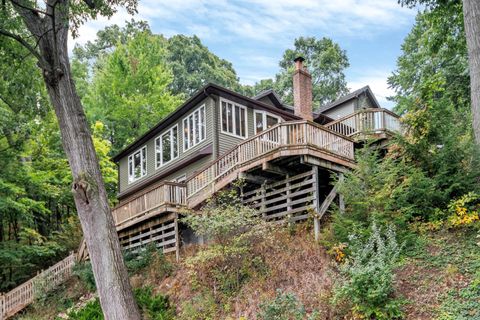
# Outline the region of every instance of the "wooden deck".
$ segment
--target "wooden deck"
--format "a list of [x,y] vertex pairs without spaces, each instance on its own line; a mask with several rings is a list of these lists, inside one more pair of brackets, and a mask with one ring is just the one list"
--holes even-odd
[[281,123],[259,134],[244,141],[218,159],[209,164],[187,180],[185,184],[179,183],[165,182],[161,185],[124,201],[112,210],[117,227],[120,230],[163,212],[177,211],[182,206],[194,208],[215,192],[223,188],[234,180],[238,178],[240,173],[274,159],[292,156],[308,155],[334,163],[346,168],[354,167],[354,148],[352,140],[344,136],[313,122],[301,121]]
[[325,125],[328,128],[343,135],[353,138],[357,141],[372,138],[387,138],[388,136],[402,131],[400,120],[398,115],[386,109],[373,108],[358,111],[358,112],[351,114]]
[[312,122],[304,121],[294,121],[281,123],[251,138],[246,140],[187,180],[187,206],[193,209],[214,193],[221,189],[239,177],[240,173],[244,172],[254,167],[278,158],[304,155],[308,155],[334,163],[347,168],[355,167],[354,158],[354,147],[353,140],[334,131]]

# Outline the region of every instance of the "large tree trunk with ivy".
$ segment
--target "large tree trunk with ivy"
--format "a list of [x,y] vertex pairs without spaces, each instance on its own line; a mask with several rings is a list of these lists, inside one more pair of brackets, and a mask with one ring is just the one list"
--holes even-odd
[[473,123],[473,127],[475,138],[477,145],[480,145],[480,0],[463,0],[463,6],[465,30],[468,50],[471,85],[471,96]]
[[31,34],[36,38],[38,45],[38,51],[31,50],[36,56],[42,69],[44,80],[59,123],[63,146],[68,159],[73,177],[73,193],[76,206],[89,252],[99,296],[105,319],[132,320],[140,319],[139,311],[134,299],[116,231],[99,165],[88,124],[72,78],[67,48],[68,32],[68,12],[69,4],[68,0],[48,0],[46,7],[46,14],[42,16],[26,7],[27,1],[22,7],[22,2],[13,2],[15,10],[19,13]]

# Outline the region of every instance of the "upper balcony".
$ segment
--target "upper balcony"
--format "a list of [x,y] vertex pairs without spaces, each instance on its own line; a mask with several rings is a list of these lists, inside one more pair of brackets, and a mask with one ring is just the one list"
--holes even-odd
[[358,111],[358,112],[351,114],[325,125],[328,128],[343,135],[350,137],[357,141],[372,138],[387,138],[388,136],[402,131],[400,120],[398,115],[386,109],[373,108]]

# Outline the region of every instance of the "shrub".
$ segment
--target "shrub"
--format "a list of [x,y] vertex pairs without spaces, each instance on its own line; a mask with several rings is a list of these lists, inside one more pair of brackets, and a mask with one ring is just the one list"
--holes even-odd
[[96,285],[92,268],[91,263],[88,261],[85,262],[76,264],[75,265],[73,269],[73,274],[77,276],[78,276],[81,281],[86,287],[88,290],[92,292],[96,290]]
[[[161,295],[154,295],[151,287],[145,287],[134,290],[135,298],[144,318],[142,319],[151,320],[174,320],[174,312],[169,303],[168,297]],[[103,320],[104,318],[98,297],[96,299],[88,303],[81,309],[70,312],[68,315],[70,320]]]
[[186,263],[190,270],[194,280],[212,289],[215,294],[219,293],[230,295],[234,293],[250,278],[253,273],[263,273],[267,272],[265,263],[262,257],[255,256],[253,249],[255,245],[263,242],[268,236],[270,227],[264,220],[260,218],[255,210],[243,205],[236,189],[220,192],[208,201],[206,205],[198,212],[186,212],[187,216],[182,220],[198,234],[203,236],[212,241],[208,247],[204,247],[197,255],[187,259]]
[[178,320],[214,320],[218,319],[217,314],[220,311],[213,296],[207,292],[202,292],[195,296],[191,299],[183,303],[181,307],[182,311],[177,317]]
[[68,314],[69,319],[72,320],[103,320],[104,318],[100,303],[98,298],[94,300],[89,302],[82,308],[78,310],[73,311]]
[[466,194],[455,200],[452,200],[448,206],[448,209],[450,214],[449,219],[449,223],[454,227],[471,225],[480,220],[479,212],[480,208],[480,195],[473,192],[470,192]]
[[124,258],[127,269],[130,274],[135,274],[144,269],[153,263],[155,263],[157,267],[159,267],[158,271],[161,275],[165,275],[170,273],[172,269],[172,265],[166,260],[162,250],[159,250],[154,243],[150,243],[142,248],[141,247],[139,251],[135,252],[128,251],[124,253]]
[[274,300],[265,302],[260,305],[260,311],[257,315],[258,319],[263,320],[298,320],[309,319],[313,320],[318,318],[317,312],[313,312],[308,318],[304,306],[300,303],[295,295],[291,293],[284,293],[280,290],[277,290],[276,296]]
[[398,318],[402,315],[401,308],[401,303],[393,297],[394,289],[393,285],[394,277],[394,271],[401,249],[396,240],[396,234],[393,228],[389,227],[385,233],[373,223],[371,227],[371,234],[367,241],[363,242],[355,236],[351,236],[349,242],[351,254],[344,264],[340,268],[340,272],[343,277],[342,284],[335,288],[334,303],[338,304],[346,302],[351,304],[353,312],[367,318],[382,319],[393,319]]

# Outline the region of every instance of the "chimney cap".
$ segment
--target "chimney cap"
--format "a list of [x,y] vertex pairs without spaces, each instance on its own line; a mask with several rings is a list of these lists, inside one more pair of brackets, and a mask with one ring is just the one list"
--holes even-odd
[[298,62],[296,61],[302,62],[306,60],[301,56],[299,56],[293,60],[295,61],[293,62]]

